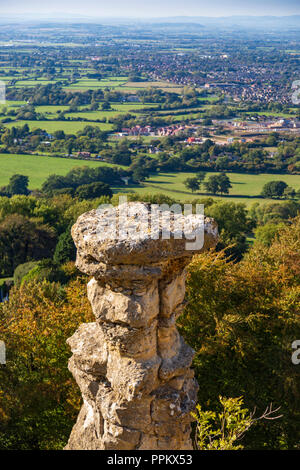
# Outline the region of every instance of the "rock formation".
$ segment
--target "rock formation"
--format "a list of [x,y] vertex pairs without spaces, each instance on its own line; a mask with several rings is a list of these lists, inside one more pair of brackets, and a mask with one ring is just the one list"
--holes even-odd
[[[131,450],[135,449],[168,450],[187,450],[192,448],[190,436],[190,412],[195,407],[198,387],[190,368],[193,357],[193,351],[178,333],[175,322],[184,305],[185,287],[185,268],[191,257],[198,249],[187,250],[187,239],[202,228],[204,229],[204,243],[200,252],[215,246],[217,239],[217,227],[213,220],[192,215],[185,217],[188,222],[185,234],[179,239],[176,221],[183,220],[183,216],[176,217],[168,212],[163,212],[160,221],[150,231],[149,226],[150,205],[141,203],[129,203],[118,207],[92,211],[82,215],[72,229],[72,235],[77,248],[77,267],[83,272],[93,277],[88,284],[88,296],[96,319],[94,323],[83,324],[68,341],[73,353],[68,366],[79,385],[84,403],[65,449],[108,450]],[[169,239],[163,231],[171,217]],[[118,228],[118,238],[114,236]],[[117,214],[117,228],[115,221]]]

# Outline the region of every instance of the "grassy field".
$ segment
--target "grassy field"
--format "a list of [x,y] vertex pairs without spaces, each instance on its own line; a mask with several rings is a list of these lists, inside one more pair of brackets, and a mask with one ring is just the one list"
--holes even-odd
[[95,89],[102,88],[114,88],[119,87],[123,85],[127,82],[127,77],[110,77],[101,80],[84,78],[80,79],[74,83],[65,87],[66,89],[79,90]]
[[[113,118],[119,115],[129,113],[134,115],[138,114],[134,111],[142,111],[144,107],[148,107],[149,105],[143,105],[140,103],[127,103],[125,104],[113,104],[111,110],[105,111],[100,110],[94,111],[79,111],[67,113],[65,114],[66,118],[71,117],[76,117],[88,119],[88,120],[107,119]],[[149,106],[155,108],[156,105]]]
[[108,130],[112,129],[112,125],[107,123],[92,123],[84,121],[18,121],[14,122],[11,122],[4,125],[9,128],[14,126],[18,127],[22,127],[24,124],[28,124],[30,130],[39,128],[45,130],[49,133],[54,132],[58,130],[62,130],[66,133],[70,134],[71,133],[75,133],[89,125],[100,127],[101,130]]
[[107,163],[69,159],[42,156],[26,155],[0,154],[0,187],[6,185],[13,174],[22,174],[29,177],[29,189],[35,189],[40,188],[42,184],[49,175],[54,174],[64,175],[74,167],[89,166],[89,167],[106,166],[114,166]]
[[[93,167],[100,166],[114,166],[107,163],[50,157],[30,155],[16,155],[0,154],[0,186],[6,185],[12,175],[17,173],[29,176],[29,187],[32,189],[40,188],[45,179],[51,174],[56,174],[65,175],[72,167],[85,166]],[[217,197],[229,201],[242,202],[249,206],[252,202],[265,201],[258,197],[264,184],[270,181],[277,180],[283,180],[290,186],[297,190],[300,190],[300,179],[298,175],[284,175],[262,174],[258,175],[235,173],[227,173],[231,181],[232,187],[228,196],[219,196]],[[154,194],[163,193],[183,202],[192,200],[198,197],[208,196],[203,190],[198,193],[192,193],[183,185],[186,178],[194,176],[194,173],[161,173],[153,176],[145,182],[143,186],[134,186],[126,188],[114,188],[114,190],[124,192],[124,190],[136,192],[140,194],[152,193]],[[208,176],[214,173],[208,173]]]
[[[62,121],[54,120],[58,118],[58,111],[65,111],[69,109],[69,106],[63,105],[58,106],[54,105],[36,106],[35,108],[37,113],[44,114],[44,117],[52,121],[43,120],[39,121],[15,121],[15,117],[10,117],[15,122],[10,122],[5,124],[6,127],[18,126],[20,127],[27,123],[30,129],[40,128],[50,133],[52,133],[58,130],[62,130],[67,133],[75,133],[82,129],[88,125],[98,126],[102,130],[111,130],[113,126],[109,123],[97,123],[92,121],[98,120],[109,119],[121,114],[132,113],[136,110],[142,111],[145,108],[156,108],[158,104],[134,102],[128,103],[112,103],[112,109],[108,111],[84,111],[70,112],[65,114],[66,118],[81,118],[89,120],[87,121]],[[0,107],[0,115],[3,108],[14,108],[20,106],[25,103],[12,101]],[[85,106],[80,106],[79,109],[87,108]]]
[[248,116],[258,115],[259,116],[266,116],[272,118],[272,117],[277,118],[281,118],[288,119],[296,116],[295,115],[292,109],[290,113],[278,112],[267,111],[255,112],[245,112],[244,114]]
[[[281,180],[286,182],[290,186],[297,190],[300,189],[300,177],[297,175],[285,175],[263,174],[258,175],[234,173],[227,173],[231,181],[232,187],[228,196],[217,196],[228,201],[242,202],[249,206],[254,202],[264,201],[264,199],[258,198],[264,184],[270,181],[277,180]],[[163,193],[178,200],[185,201],[208,195],[202,190],[198,193],[193,193],[187,190],[184,184],[185,179],[189,177],[195,176],[195,174],[189,173],[162,173],[152,177],[145,182],[145,186],[140,188],[134,188],[133,190],[141,194],[150,193]],[[207,177],[212,174],[208,172]]]
[[56,83],[56,81],[54,80],[39,79],[35,80],[18,80],[14,86],[18,88],[23,87],[34,87],[38,85],[47,85],[51,83]]

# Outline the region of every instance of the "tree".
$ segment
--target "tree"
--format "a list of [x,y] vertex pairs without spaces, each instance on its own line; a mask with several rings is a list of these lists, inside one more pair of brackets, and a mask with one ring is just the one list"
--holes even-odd
[[67,365],[71,352],[65,340],[73,334],[80,324],[93,321],[93,317],[87,297],[83,294],[86,281],[78,279],[63,288],[57,283],[32,281],[23,283],[21,288],[14,287],[10,292],[9,302],[0,304],[0,338],[4,341],[9,352],[9,359],[5,367],[0,367],[0,449],[41,450],[61,449],[66,445],[70,432],[78,414],[81,401],[80,392],[75,382],[71,380]]
[[94,101],[94,102],[91,103],[90,110],[93,111],[97,111],[99,108],[99,103]]
[[50,282],[65,283],[67,279],[64,273],[60,268],[53,260],[49,259],[44,259],[38,262],[37,262],[35,266],[22,278],[21,284],[31,282],[34,280],[41,282],[45,280]]
[[199,188],[200,188],[204,181],[206,177],[206,172],[202,171],[200,172],[198,172],[196,176],[199,184]]
[[200,187],[199,181],[197,177],[192,177],[194,178],[188,178],[184,181],[184,185],[190,190],[193,192],[199,190],[199,185]]
[[218,175],[213,175],[208,178],[208,180],[204,184],[206,191],[213,194],[217,194],[219,191],[219,180]]
[[29,193],[28,188],[29,179],[28,177],[23,175],[15,174],[10,178],[9,183],[7,187],[8,192],[12,195],[26,195]]
[[88,184],[82,185],[77,188],[75,192],[75,196],[82,200],[86,199],[90,199],[97,198],[103,196],[107,196],[111,198],[113,193],[109,185],[105,183],[99,182],[96,182]]
[[0,277],[11,276],[17,266],[26,262],[45,258],[52,257],[56,243],[56,235],[53,229],[41,224],[33,222],[21,215],[15,214],[7,216],[0,224]]
[[229,193],[229,189],[232,187],[230,181],[229,177],[224,173],[220,173],[222,174],[214,175],[210,176],[207,182],[204,183],[207,192],[211,192],[213,194],[221,193],[224,194],[228,194]]
[[132,162],[131,157],[129,152],[124,152],[120,153],[115,153],[112,158],[112,162],[116,164],[128,166],[131,165]]
[[54,132],[53,135],[56,138],[54,139],[60,140],[64,140],[65,138],[65,134],[63,130],[58,130]]
[[253,204],[249,211],[250,217],[254,220],[255,224],[260,225],[264,225],[269,222],[278,223],[282,221],[287,221],[290,219],[295,218],[300,210],[300,203],[295,201],[285,201],[281,202],[272,202],[261,204],[257,203]]
[[241,203],[226,202],[222,201],[218,201],[205,208],[206,215],[213,218],[217,221],[220,238],[218,244],[218,249],[226,249],[227,254],[232,256],[236,259],[240,259],[246,250],[247,248],[246,236],[252,229],[254,224],[248,217],[246,206]]
[[293,224],[285,227],[269,247],[257,243],[240,263],[230,262],[222,253],[212,252],[195,257],[188,269],[187,290],[188,304],[183,316],[179,320],[179,327],[186,340],[197,353],[193,363],[197,380],[201,384],[206,383],[199,390],[198,400],[204,410],[211,409],[218,409],[219,395],[230,397],[244,396],[245,404],[248,409],[256,408],[260,415],[270,402],[276,408],[280,405],[282,418],[269,426],[259,423],[245,435],[244,442],[246,449],[297,449],[299,444],[300,397],[299,391],[300,369],[291,362],[292,351],[291,344],[295,338],[300,338],[299,294],[300,282],[299,274],[300,256],[300,217]]
[[272,243],[277,234],[284,228],[285,224],[283,223],[272,223],[270,222],[262,226],[257,227],[254,232],[256,240],[256,241],[261,243],[266,246],[270,246]]
[[283,181],[270,181],[264,185],[261,194],[261,196],[265,198],[278,198],[283,196],[285,189],[289,186]]
[[218,175],[219,183],[219,192],[222,194],[227,194],[229,193],[229,189],[232,187],[230,181],[229,177],[224,173],[220,173],[222,174]]
[[47,194],[51,195],[54,190],[58,189],[62,189],[68,186],[66,179],[64,176],[53,174],[48,177],[42,185],[42,191]]
[[110,110],[111,108],[111,106],[109,102],[108,101],[104,101],[101,106],[101,109],[104,111]]
[[145,179],[149,177],[149,173],[148,169],[144,168],[140,166],[138,166],[133,169],[132,178],[134,182],[138,183],[144,181],[145,181]]
[[71,227],[69,227],[65,232],[61,234],[58,240],[55,250],[53,259],[56,264],[61,265],[69,261],[74,261],[76,256],[76,248],[73,239],[71,235]]
[[289,186],[288,186],[284,189],[283,193],[283,197],[287,199],[292,199],[296,196],[296,192],[295,189]]

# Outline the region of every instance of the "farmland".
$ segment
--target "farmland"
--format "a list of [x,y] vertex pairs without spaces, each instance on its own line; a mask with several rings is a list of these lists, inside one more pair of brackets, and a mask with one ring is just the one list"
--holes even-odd
[[[262,159],[269,174],[261,169],[255,174],[255,167],[249,167],[247,158],[252,161],[248,155],[257,144],[241,150],[241,155],[235,155],[225,146],[231,141],[242,143],[242,134],[235,130],[231,121],[248,121],[250,131],[252,118],[264,130],[264,124],[273,119],[294,119],[299,109],[283,102],[272,109],[266,106],[252,107],[231,98],[235,96],[208,84],[208,89],[197,72],[188,80],[181,78],[182,67],[190,57],[192,65],[196,59],[197,48],[193,43],[176,41],[171,46],[136,38],[136,49],[127,51],[131,66],[127,65],[127,56],[117,51],[127,50],[127,41],[118,37],[92,47],[82,45],[80,35],[62,42],[52,35],[39,49],[37,41],[10,43],[11,50],[17,57],[20,52],[24,55],[19,61],[9,62],[6,49],[0,45],[4,60],[0,63],[0,79],[6,83],[8,92],[15,90],[4,106],[0,106],[0,117],[3,134],[7,128],[13,133],[19,133],[12,128],[27,125],[34,136],[22,136],[12,141],[8,147],[2,144],[3,152],[11,152],[1,156],[0,184],[7,184],[9,177],[16,172],[30,176],[30,188],[39,187],[45,178],[52,173],[64,174],[74,165],[98,166],[101,162],[39,156],[33,154],[75,155],[79,151],[86,151],[93,155],[118,150],[121,134],[128,135],[124,142],[122,153],[126,147],[132,161],[146,156],[159,161],[163,153],[180,159],[190,136],[202,137],[202,146],[208,138],[224,147],[224,151],[211,149],[211,155],[193,155],[183,162],[203,163],[210,173],[220,168],[228,170],[233,185],[228,196],[217,196],[233,201],[242,201],[248,204],[257,199],[265,183],[274,180],[283,180],[296,190],[300,189],[297,166],[294,174],[286,174],[289,162],[285,162],[281,174],[271,174],[282,161],[272,163],[281,138],[262,147],[257,162]],[[157,174],[152,173],[139,183],[126,188],[143,194],[150,191],[154,193],[163,192],[177,199],[184,201],[198,196],[188,191],[183,180],[195,174],[189,172],[191,167],[187,164],[180,173],[175,165],[165,172],[158,163]],[[94,126],[108,134],[89,147],[89,137],[83,137],[84,145],[76,134],[88,126]],[[132,128],[151,127],[151,132],[142,134],[131,132]],[[59,141],[54,134],[61,129],[66,134],[64,141]],[[219,156],[229,162],[227,167],[215,165]],[[179,136],[167,127],[177,126],[185,130]],[[42,58],[43,68],[39,61],[30,60],[38,52]],[[148,59],[154,61],[155,69],[149,68]],[[175,140],[169,142],[162,136],[172,136]],[[161,127],[166,127],[166,133],[156,132]],[[139,57],[140,68],[136,66],[136,53]],[[107,57],[118,59],[107,64]],[[166,73],[165,68],[171,67],[172,75]],[[172,70],[179,66],[178,77]],[[241,165],[234,167],[237,157]],[[114,161],[110,155],[104,161]],[[53,57],[49,66],[47,57]],[[126,170],[132,171],[128,162]],[[34,100],[31,92],[36,89]],[[224,64],[218,60],[221,69]],[[101,54],[107,50],[108,56]],[[245,164],[245,172],[240,168]],[[36,130],[41,129],[50,135]]]
[[[6,185],[13,174],[20,173],[29,176],[29,185],[30,189],[35,189],[40,188],[42,184],[49,175],[54,174],[64,175],[74,167],[86,166],[90,167],[105,166],[113,166],[115,165],[103,162],[98,162],[33,155],[12,155],[0,154],[0,163],[1,167],[0,178],[0,186]],[[276,181],[281,180],[286,182],[290,186],[297,190],[300,190],[300,178],[296,175],[278,175],[262,174],[258,175],[237,173],[228,173],[232,186],[229,195],[225,196],[214,196],[214,197],[234,202],[242,202],[248,206],[254,202],[263,201],[258,197],[264,184],[270,181]],[[205,197],[209,195],[202,190],[194,193],[187,190],[184,184],[185,179],[195,175],[192,173],[159,173],[158,175],[152,176],[142,185],[131,185],[128,187],[119,187],[113,188],[115,192],[136,192],[140,194],[146,194],[151,193],[155,194],[162,193],[182,202],[189,201],[201,197]],[[211,175],[212,173],[208,173],[207,177]]]
[[[287,175],[254,174],[231,173],[227,173],[230,178],[232,187],[228,196],[213,196],[215,197],[234,202],[242,202],[248,206],[254,202],[260,202],[263,200],[258,197],[264,185],[270,181],[284,181],[290,186],[298,190],[300,189],[300,180],[299,176]],[[208,195],[202,190],[195,193],[188,191],[183,182],[189,177],[193,177],[194,173],[162,173],[152,177],[146,182],[142,188],[135,188],[135,191],[141,194],[152,193],[163,193],[175,199],[182,201],[189,201],[198,197],[205,197]],[[208,173],[207,177],[211,175],[212,173]]]
[[73,168],[85,166],[91,167],[104,166],[114,166],[107,163],[101,162],[85,161],[52,157],[31,155],[10,155],[0,154],[0,165],[1,169],[0,174],[0,186],[6,185],[8,182],[10,177],[15,174],[22,174],[29,177],[29,189],[38,189],[49,175],[54,174],[64,175]]
[[[90,124],[89,122],[85,121],[55,121],[48,120],[50,121],[23,121],[11,122],[5,125],[7,126],[5,127],[22,126],[27,123],[31,130],[39,128],[44,130],[48,132],[48,133],[52,133],[59,130],[63,130],[64,132],[72,134],[77,132],[81,130],[86,126]],[[112,129],[112,125],[107,123],[99,123],[93,122],[93,125],[98,127],[102,130],[108,130]]]

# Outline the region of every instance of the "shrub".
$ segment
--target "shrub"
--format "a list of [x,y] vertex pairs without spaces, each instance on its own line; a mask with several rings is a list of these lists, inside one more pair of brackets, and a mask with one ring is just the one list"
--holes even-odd
[[21,264],[18,266],[17,267],[14,272],[14,282],[16,286],[19,286],[21,284],[23,277],[29,273],[38,263],[39,262],[31,261],[26,263]]

